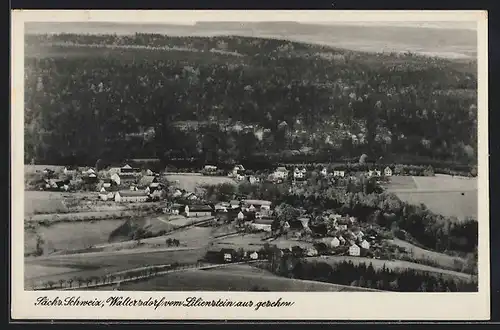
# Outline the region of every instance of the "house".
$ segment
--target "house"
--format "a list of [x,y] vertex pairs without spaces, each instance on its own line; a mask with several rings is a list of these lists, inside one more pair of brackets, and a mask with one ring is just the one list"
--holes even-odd
[[225,203],[219,203],[215,205],[215,211],[218,212],[228,212],[228,205]]
[[320,173],[322,176],[326,176],[328,175],[328,171],[326,167],[322,168],[322,169]]
[[274,178],[277,179],[282,179],[282,180],[287,178],[288,176],[288,170],[284,167],[278,167],[274,173],[273,174]]
[[154,172],[149,169],[146,170],[146,175],[149,176],[154,176]]
[[237,215],[237,220],[242,221],[243,221],[245,217],[243,213],[243,212],[240,211]]
[[241,202],[237,200],[233,200],[231,201],[230,202],[230,208],[233,209],[237,209],[241,207],[240,203]]
[[120,175],[123,176],[134,176],[141,171],[137,168],[133,168],[129,165],[127,164],[120,168]]
[[349,251],[348,251],[350,256],[360,256],[360,247],[358,245],[354,244],[350,246]]
[[113,173],[110,178],[110,180],[114,182],[116,185],[120,185],[121,182],[120,177],[118,174],[119,173]]
[[290,225],[288,221],[284,221],[286,222],[283,224],[283,230],[288,230],[290,229]]
[[163,190],[163,187],[161,183],[157,182],[154,182],[150,184],[148,188],[149,188],[150,192],[152,193],[158,190]]
[[312,247],[310,248],[306,251],[306,256],[310,257],[317,256],[318,254],[318,253],[317,249],[316,249]]
[[235,178],[236,178],[237,181],[241,181],[245,180],[245,176],[240,174],[236,174]]
[[339,230],[347,230],[348,228],[347,224],[339,224],[338,227]]
[[335,248],[339,246],[340,244],[340,240],[336,237],[334,237],[329,243],[329,244],[331,248]]
[[381,175],[381,171],[379,170],[369,170],[367,174],[368,177],[380,177]]
[[213,211],[212,207],[209,205],[204,204],[201,204],[197,205],[192,205],[190,206],[186,205],[184,210],[186,217],[198,217],[211,216]]
[[113,200],[115,193],[112,191],[108,191],[103,187],[102,187],[99,193],[99,199],[104,200],[102,201]]
[[156,177],[155,176],[151,176],[145,175],[147,176],[142,176],[139,181],[138,186],[140,188],[144,188],[149,187],[152,183],[156,183],[158,182]]
[[346,243],[346,239],[342,236],[338,236],[340,237],[337,237],[341,245],[344,245]]
[[206,172],[212,173],[217,171],[217,166],[209,165],[205,165],[203,170]]
[[260,182],[260,178],[259,178],[255,176],[249,176],[249,180],[250,184],[255,184]]
[[194,193],[190,192],[185,192],[182,196],[182,198],[187,200],[192,201],[197,200],[198,198]]
[[114,197],[115,202],[145,202],[147,201],[149,197],[144,191],[139,191],[123,190],[116,192],[116,193]]
[[261,200],[253,200],[247,199],[249,200],[243,200],[242,202],[245,207],[245,208],[249,209],[252,205],[256,210],[270,210],[272,203],[271,201]]
[[386,167],[384,170],[384,174],[387,178],[388,177],[392,176],[393,173],[391,168],[390,167]]
[[252,260],[257,260],[259,257],[258,253],[254,251],[255,252],[253,252],[249,254],[249,258]]
[[361,247],[361,248],[365,249],[369,249],[370,247],[369,241],[368,243],[366,240],[363,240],[360,245]]
[[72,175],[76,173],[76,171],[75,170],[68,167],[64,167],[63,172],[66,175]]
[[245,170],[243,166],[241,165],[238,165],[234,166],[234,167],[232,171],[232,176],[237,177],[239,175],[241,175],[244,170]]
[[341,170],[334,170],[334,177],[345,177],[345,171]]
[[356,239],[360,241],[363,240],[364,234],[362,231],[358,231],[360,232],[355,233],[356,237]]
[[172,196],[173,198],[177,198],[182,196],[183,194],[183,192],[181,190],[177,189],[173,192]]
[[236,251],[232,249],[221,249],[221,253],[223,256],[223,261],[226,262],[232,262],[234,258],[235,254],[236,256]]
[[298,169],[300,168],[295,168],[294,173],[293,171],[293,176],[295,180],[301,180],[305,179],[306,170],[304,168]]
[[267,217],[263,217],[259,219],[256,219],[250,226],[255,229],[258,230],[266,231],[267,232],[271,232],[272,230],[272,224],[274,221],[274,219]]

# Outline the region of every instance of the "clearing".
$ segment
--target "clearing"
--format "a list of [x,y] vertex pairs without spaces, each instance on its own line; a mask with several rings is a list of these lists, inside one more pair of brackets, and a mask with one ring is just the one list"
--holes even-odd
[[434,213],[449,217],[456,217],[459,222],[467,217],[478,218],[478,203],[477,178],[454,177],[447,175],[438,175],[430,177],[393,176],[387,188],[388,191],[394,193],[403,201],[413,204],[424,204]]
[[442,267],[455,269],[462,268],[466,261],[463,258],[450,256],[443,253],[427,250],[414,245],[408,242],[396,238],[392,240],[387,240],[388,243],[401,247],[405,248],[408,253],[412,255],[413,258],[423,260],[429,260],[438,264]]

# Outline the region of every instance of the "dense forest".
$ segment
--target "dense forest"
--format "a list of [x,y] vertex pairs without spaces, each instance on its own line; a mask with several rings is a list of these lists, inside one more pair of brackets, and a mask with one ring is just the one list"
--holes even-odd
[[272,39],[237,37],[170,37],[161,35],[101,36],[60,34],[51,35],[25,36],[25,162],[60,164],[71,162],[94,164],[97,159],[120,161],[126,158],[199,159],[203,162],[227,162],[258,157],[286,160],[287,156],[302,155],[304,160],[331,161],[366,153],[376,158],[383,157],[393,162],[409,156],[416,160],[468,164],[475,164],[477,156],[477,76],[475,63],[461,63],[410,54],[372,54]]

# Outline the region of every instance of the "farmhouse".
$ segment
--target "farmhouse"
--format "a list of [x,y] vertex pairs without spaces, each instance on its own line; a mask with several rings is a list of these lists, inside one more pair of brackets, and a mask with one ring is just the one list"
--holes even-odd
[[115,194],[113,191],[108,191],[103,187],[102,187],[99,193],[99,199],[104,200],[102,201],[112,200],[114,198]]
[[260,179],[258,177],[254,176],[249,176],[249,179],[248,177],[250,184],[255,184],[260,182]]
[[204,167],[204,171],[209,172],[216,172],[217,170],[217,166],[209,165],[205,165]]
[[333,172],[334,177],[344,177],[345,175],[345,171],[341,170],[334,170],[334,174]]
[[114,182],[116,185],[120,185],[121,182],[120,177],[118,174],[119,173],[113,173],[110,178],[110,180]]
[[123,176],[134,176],[141,171],[137,168],[133,168],[129,165],[127,164],[120,168],[120,175]]
[[284,167],[278,167],[274,173],[273,174],[274,178],[279,179],[286,179],[288,176],[288,170]]
[[269,210],[271,206],[272,202],[271,201],[261,200],[252,200],[248,199],[242,201],[244,206],[249,209],[252,205],[257,210]]
[[387,177],[392,176],[393,173],[391,168],[390,167],[386,167],[384,170],[384,175]]
[[274,219],[267,217],[264,218],[256,219],[250,226],[255,229],[264,231],[269,232],[271,232],[272,231],[271,226],[274,220]]
[[198,198],[194,193],[190,192],[185,192],[182,196],[182,198],[187,200],[192,201],[197,200]]
[[123,190],[118,192],[117,192],[114,197],[115,202],[145,202],[147,201],[149,197],[144,191],[139,191]]
[[186,217],[198,217],[211,216],[213,210],[211,206],[209,205],[200,204],[198,205],[192,205],[190,206],[186,205],[184,210]]
[[360,256],[360,247],[358,245],[354,244],[350,246],[349,251],[348,251],[350,256]]
[[318,253],[317,249],[316,249],[312,247],[310,248],[306,251],[306,256],[310,257],[317,256],[318,254]]
[[300,168],[295,168],[293,175],[294,179],[297,180],[303,180],[305,178],[306,170],[304,168],[298,169]]
[[249,258],[252,260],[257,260],[259,257],[258,253],[254,251],[255,252],[253,252],[249,254]]
[[242,221],[243,221],[245,217],[243,213],[243,212],[240,211],[237,216],[237,220]]
[[365,249],[369,249],[370,248],[370,244],[365,240],[363,240],[360,245],[361,247],[361,248]]
[[177,189],[172,193],[172,197],[175,198],[181,197],[183,194],[183,192],[181,190]]
[[219,203],[215,205],[215,211],[218,212],[228,212],[228,207],[230,206],[226,203]]
[[230,206],[232,210],[237,209],[241,207],[241,205],[240,201],[236,200],[232,200],[231,202],[230,200]]

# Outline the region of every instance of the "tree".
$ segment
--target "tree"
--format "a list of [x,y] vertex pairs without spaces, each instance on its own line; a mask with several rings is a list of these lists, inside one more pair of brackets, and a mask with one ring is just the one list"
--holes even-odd
[[58,281],[61,289],[62,287],[63,289],[63,286],[66,282],[67,281],[63,279],[59,279]]

